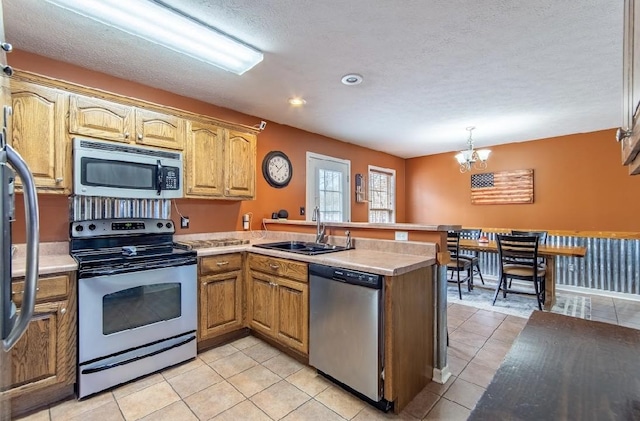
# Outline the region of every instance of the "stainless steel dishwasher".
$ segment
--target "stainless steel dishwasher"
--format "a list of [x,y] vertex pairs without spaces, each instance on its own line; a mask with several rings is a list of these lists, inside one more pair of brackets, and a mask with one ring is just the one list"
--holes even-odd
[[315,264],[309,264],[310,297],[310,340],[309,364],[314,367],[322,374],[356,392],[361,397],[367,398],[382,410],[390,409],[390,404],[383,399],[383,296],[382,292],[383,276],[356,271]]

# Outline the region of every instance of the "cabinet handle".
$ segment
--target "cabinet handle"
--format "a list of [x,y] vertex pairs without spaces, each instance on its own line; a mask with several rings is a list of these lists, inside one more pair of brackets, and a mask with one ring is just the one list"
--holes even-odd
[[223,266],[225,266],[229,264],[229,261],[223,261],[221,262],[217,262],[216,265],[220,267]]
[[[16,294],[22,294],[25,292],[23,291],[12,291],[12,296]],[[36,288],[36,292],[39,291],[39,288]]]
[[278,264],[270,263],[269,262],[269,266],[271,269],[275,269],[274,270],[279,268],[279,265]]
[[67,308],[62,308],[60,311],[61,314],[65,314],[67,310],[65,309]]
[[14,72],[13,68],[9,65],[1,65],[2,70],[6,76],[10,77],[12,76]]
[[58,184],[62,183],[63,179],[62,177],[59,177],[55,179],[56,184]]
[[273,287],[277,287],[278,285],[277,283],[269,282],[269,285]]
[[143,139],[143,135],[140,133],[137,134],[137,139],[140,140],[142,140]]
[[129,132],[125,132],[124,135],[125,139],[128,139],[130,137],[130,133]]

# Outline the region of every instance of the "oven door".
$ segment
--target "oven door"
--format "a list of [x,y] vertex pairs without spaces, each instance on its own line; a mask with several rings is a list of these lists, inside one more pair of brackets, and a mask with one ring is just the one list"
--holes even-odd
[[197,281],[196,264],[156,269],[79,279],[79,363],[83,363],[193,331],[197,330]]

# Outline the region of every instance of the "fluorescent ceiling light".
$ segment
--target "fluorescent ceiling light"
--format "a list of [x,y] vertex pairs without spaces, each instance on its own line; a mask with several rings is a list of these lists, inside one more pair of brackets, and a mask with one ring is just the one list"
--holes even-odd
[[231,72],[241,75],[263,60],[262,52],[210,27],[205,26],[169,8],[164,7],[154,1],[140,0],[45,0],[50,3],[154,43]]

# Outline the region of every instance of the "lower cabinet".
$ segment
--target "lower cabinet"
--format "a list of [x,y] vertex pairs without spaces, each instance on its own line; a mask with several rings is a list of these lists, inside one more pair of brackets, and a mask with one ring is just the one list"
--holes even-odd
[[198,312],[199,316],[198,331],[198,341],[205,340],[239,329],[243,326],[243,314],[242,257],[241,253],[234,253],[224,255],[201,257],[199,264]]
[[[10,352],[10,386],[1,393],[1,399],[25,399],[21,402],[14,404],[19,412],[25,411],[32,407],[40,406],[50,403],[45,401],[34,401],[30,399],[33,393],[41,391],[56,397],[56,390],[67,388],[76,382],[76,350],[77,344],[76,321],[77,314],[75,274],[71,273],[63,275],[39,277],[34,314],[25,333]],[[13,282],[14,301],[20,307],[22,289],[24,284],[23,280],[19,279]]]
[[308,271],[306,263],[292,261],[253,254],[248,255],[249,264],[247,290],[247,318],[249,327],[285,345],[306,355],[308,354],[308,322],[309,304]]

